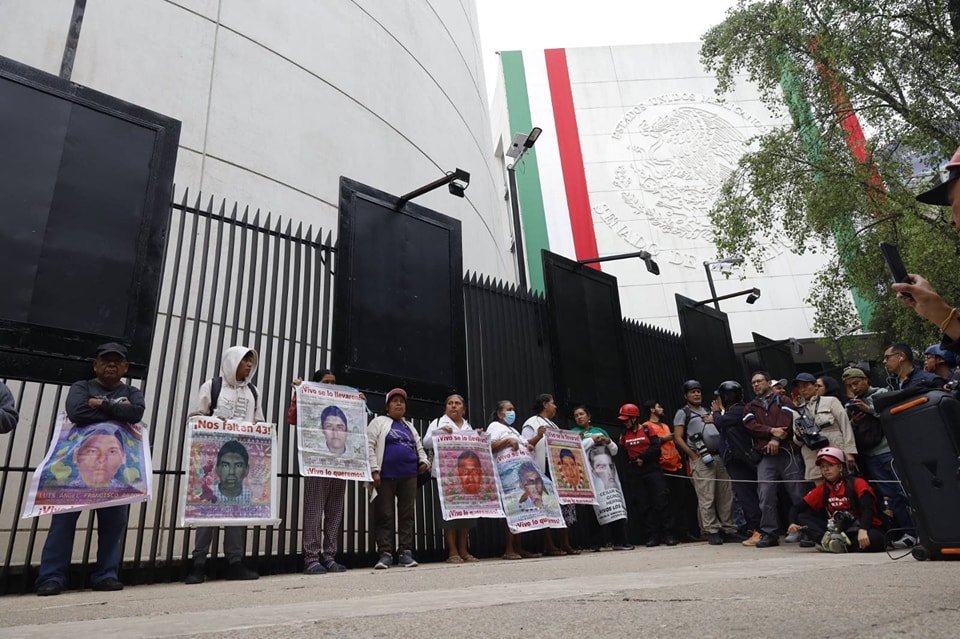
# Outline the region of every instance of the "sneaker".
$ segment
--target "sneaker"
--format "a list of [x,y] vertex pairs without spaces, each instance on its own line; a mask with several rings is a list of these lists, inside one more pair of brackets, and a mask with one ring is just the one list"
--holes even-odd
[[742,542],[749,537],[737,531],[729,531],[722,534],[724,542]]
[[901,538],[892,542],[892,546],[896,549],[902,549],[911,548],[918,543],[918,539],[914,536],[910,534],[904,534]]
[[718,532],[714,533],[710,533],[708,536],[708,545],[722,545],[724,542],[724,538],[722,534]]
[[790,533],[786,535],[785,539],[785,543],[797,543],[801,540],[801,536],[799,532],[794,533]]
[[92,584],[92,590],[97,591],[118,591],[123,590],[124,586],[120,581],[114,578],[107,578]]
[[761,538],[761,533],[758,531],[752,531],[751,535],[748,538],[741,542],[743,546],[753,547],[757,545]]
[[325,574],[328,572],[326,568],[317,561],[312,561],[305,567],[304,572],[306,574],[318,574],[320,575]]
[[660,545],[660,541],[657,536],[653,536],[648,539],[645,546],[649,548],[656,547]]
[[676,538],[671,535],[667,535],[664,539],[664,544],[668,546],[674,546],[678,545],[678,542]]
[[393,563],[393,556],[389,553],[381,553],[378,561],[373,568],[378,569],[386,569],[390,567]]
[[195,562],[190,571],[185,579],[184,583],[188,585],[192,585],[204,583],[205,579],[205,563],[201,562]]
[[401,567],[414,567],[418,566],[418,562],[414,559],[412,555],[412,551],[408,550],[404,550],[400,555],[398,559],[398,565]]
[[779,540],[777,535],[766,533],[762,533],[759,540],[756,542],[755,547],[759,548],[763,548],[774,547],[779,545]]
[[39,585],[36,589],[37,596],[53,596],[61,594],[63,587],[59,582],[52,580],[48,580]]
[[248,580],[255,580],[259,579],[259,574],[255,571],[247,568],[240,562],[235,562],[230,564],[227,573],[226,579],[239,581]]
[[328,560],[323,562],[323,566],[327,572],[337,573],[344,572],[348,569],[344,565],[339,563],[334,560]]
[[611,551],[617,549],[613,544],[607,543],[600,547],[599,546],[599,551],[603,552],[606,551]]
[[614,545],[610,548],[604,547],[608,550],[611,549],[615,551],[627,551],[634,550],[634,546],[630,544],[621,544],[619,545]]

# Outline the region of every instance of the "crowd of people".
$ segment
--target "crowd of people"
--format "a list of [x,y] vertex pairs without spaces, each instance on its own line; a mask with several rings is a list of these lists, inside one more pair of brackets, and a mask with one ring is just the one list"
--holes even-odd
[[[661,399],[623,403],[618,416],[623,430],[616,442],[607,429],[592,423],[590,407],[578,406],[572,410],[572,431],[579,433],[598,490],[621,485],[617,465],[624,469],[623,491],[647,547],[699,540],[717,546],[731,541],[761,549],[792,542],[826,552],[883,551],[889,544],[903,548],[917,542],[909,505],[895,471],[893,455],[873,404],[879,393],[920,386],[936,388],[957,383],[960,346],[960,312],[948,304],[920,274],[893,286],[905,304],[940,328],[944,340],[925,349],[921,367],[908,344],[891,344],[881,358],[888,377],[885,390],[871,385],[869,371],[853,365],[842,371],[841,381],[800,372],[793,380],[775,379],[767,371],[755,371],[750,378],[752,397],[734,380],[706,390],[696,379],[683,382],[678,391],[684,403],[667,425]],[[465,417],[466,404],[459,394],[446,398],[443,415],[430,423],[423,437],[406,417],[407,393],[399,387],[385,394],[385,415],[375,416],[367,426],[377,561],[374,568],[415,567],[413,526],[421,479],[435,473],[425,449],[437,434],[475,429]],[[126,347],[110,342],[99,347],[93,362],[94,378],[73,383],[66,399],[66,415],[78,426],[111,422],[138,423],[146,407],[142,391],[124,382],[128,367]],[[557,425],[558,406],[551,394],[538,395],[529,418],[517,429],[517,409],[511,400],[499,400],[485,429],[493,457],[524,448],[532,457],[518,473],[525,492],[519,507],[542,497],[543,474],[548,472],[545,435]],[[347,570],[337,559],[342,532],[345,484],[344,479],[309,477],[304,478],[303,541],[304,572],[313,575]],[[264,421],[259,394],[252,382],[260,359],[253,349],[235,345],[222,354],[221,375],[202,384],[190,414],[251,422]],[[565,528],[543,531],[543,554],[557,556],[581,553],[571,542],[570,527],[580,526],[587,550],[632,550],[624,518],[601,524],[592,506],[563,505]],[[54,514],[44,544],[36,589],[40,596],[57,595],[65,588],[79,512]],[[128,505],[95,508],[98,532],[97,564],[90,578],[94,591],[119,591],[120,541],[128,520]],[[249,460],[244,448],[224,446],[216,457],[217,498],[225,503],[242,499]],[[98,485],[122,450],[107,432],[82,450],[90,485]],[[960,228],[960,149],[947,166],[950,178],[917,199],[952,208],[952,226]],[[228,580],[257,580],[258,573],[244,565],[245,528],[228,525],[223,534]],[[470,532],[477,520],[443,522],[448,563],[477,562],[470,550]],[[214,529],[197,528],[186,584],[204,583]],[[323,418],[327,448],[341,451],[346,437],[345,418],[332,412]],[[10,389],[0,383],[0,434],[13,431],[19,419]],[[514,560],[540,556],[522,545],[520,534],[505,529],[503,559]],[[463,486],[479,485],[480,459],[463,455],[456,468]],[[314,382],[336,384],[334,372],[322,369],[312,376]],[[290,426],[297,427],[297,403],[293,398],[287,415]],[[904,532],[891,541],[887,529]]]

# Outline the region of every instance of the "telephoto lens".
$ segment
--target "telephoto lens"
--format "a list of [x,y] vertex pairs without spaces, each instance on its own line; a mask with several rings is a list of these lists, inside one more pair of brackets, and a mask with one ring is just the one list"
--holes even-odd
[[706,465],[710,465],[714,462],[714,458],[704,443],[702,433],[696,433],[689,436],[690,441],[700,458]]

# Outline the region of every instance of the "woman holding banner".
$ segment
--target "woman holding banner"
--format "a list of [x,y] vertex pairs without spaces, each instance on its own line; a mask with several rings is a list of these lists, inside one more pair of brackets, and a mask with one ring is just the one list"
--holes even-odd
[[[534,446],[534,456],[540,471],[549,477],[549,471],[546,459],[546,453],[547,447],[545,437],[547,429],[560,429],[551,419],[556,415],[557,407],[552,395],[544,393],[538,396],[535,400],[533,409],[535,413],[523,424],[522,435],[527,441]],[[559,529],[559,547],[554,543],[550,529],[544,529],[545,554],[552,556],[559,556],[580,554],[580,550],[576,550],[570,545],[569,536],[569,526],[576,524],[576,507],[572,504],[564,504],[561,508],[566,528]]]
[[[450,434],[460,431],[473,431],[472,427],[464,416],[465,412],[465,403],[461,395],[453,394],[445,400],[445,414],[431,422],[423,438],[423,445],[428,454],[433,450],[435,434]],[[469,531],[477,526],[477,518],[465,519],[443,520],[441,524],[444,530],[445,540],[448,552],[448,563],[476,562],[479,560],[469,552]],[[471,487],[479,472],[482,479],[482,471],[479,461],[474,462],[471,458],[465,458],[458,463],[458,475],[466,488]],[[434,490],[435,512],[442,512],[439,500],[439,491],[435,486]],[[434,479],[438,479],[439,463],[438,459],[432,465],[431,475]]]
[[[516,414],[514,406],[510,400],[500,400],[491,416],[491,421],[486,430],[490,438],[492,452],[498,460],[502,453],[510,450],[515,451],[524,446],[531,451],[535,450],[514,426]],[[531,553],[523,549],[519,539],[520,533],[514,534],[506,526],[506,546],[503,559],[516,560],[523,558],[533,558],[540,557],[540,553]]]

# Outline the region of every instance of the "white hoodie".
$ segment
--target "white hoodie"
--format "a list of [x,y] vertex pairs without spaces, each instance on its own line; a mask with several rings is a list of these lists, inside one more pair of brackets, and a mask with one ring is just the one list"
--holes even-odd
[[[258,401],[249,387],[249,381],[256,373],[259,362],[257,351],[245,346],[239,345],[228,348],[223,354],[221,366],[221,374],[223,381],[216,407],[212,414],[218,417],[240,421],[255,422],[264,422],[264,416]],[[207,380],[201,385],[192,415],[211,415],[211,390],[212,380]],[[246,380],[238,382],[236,378],[237,369],[241,361],[248,352],[254,355],[254,363],[250,373]]]

